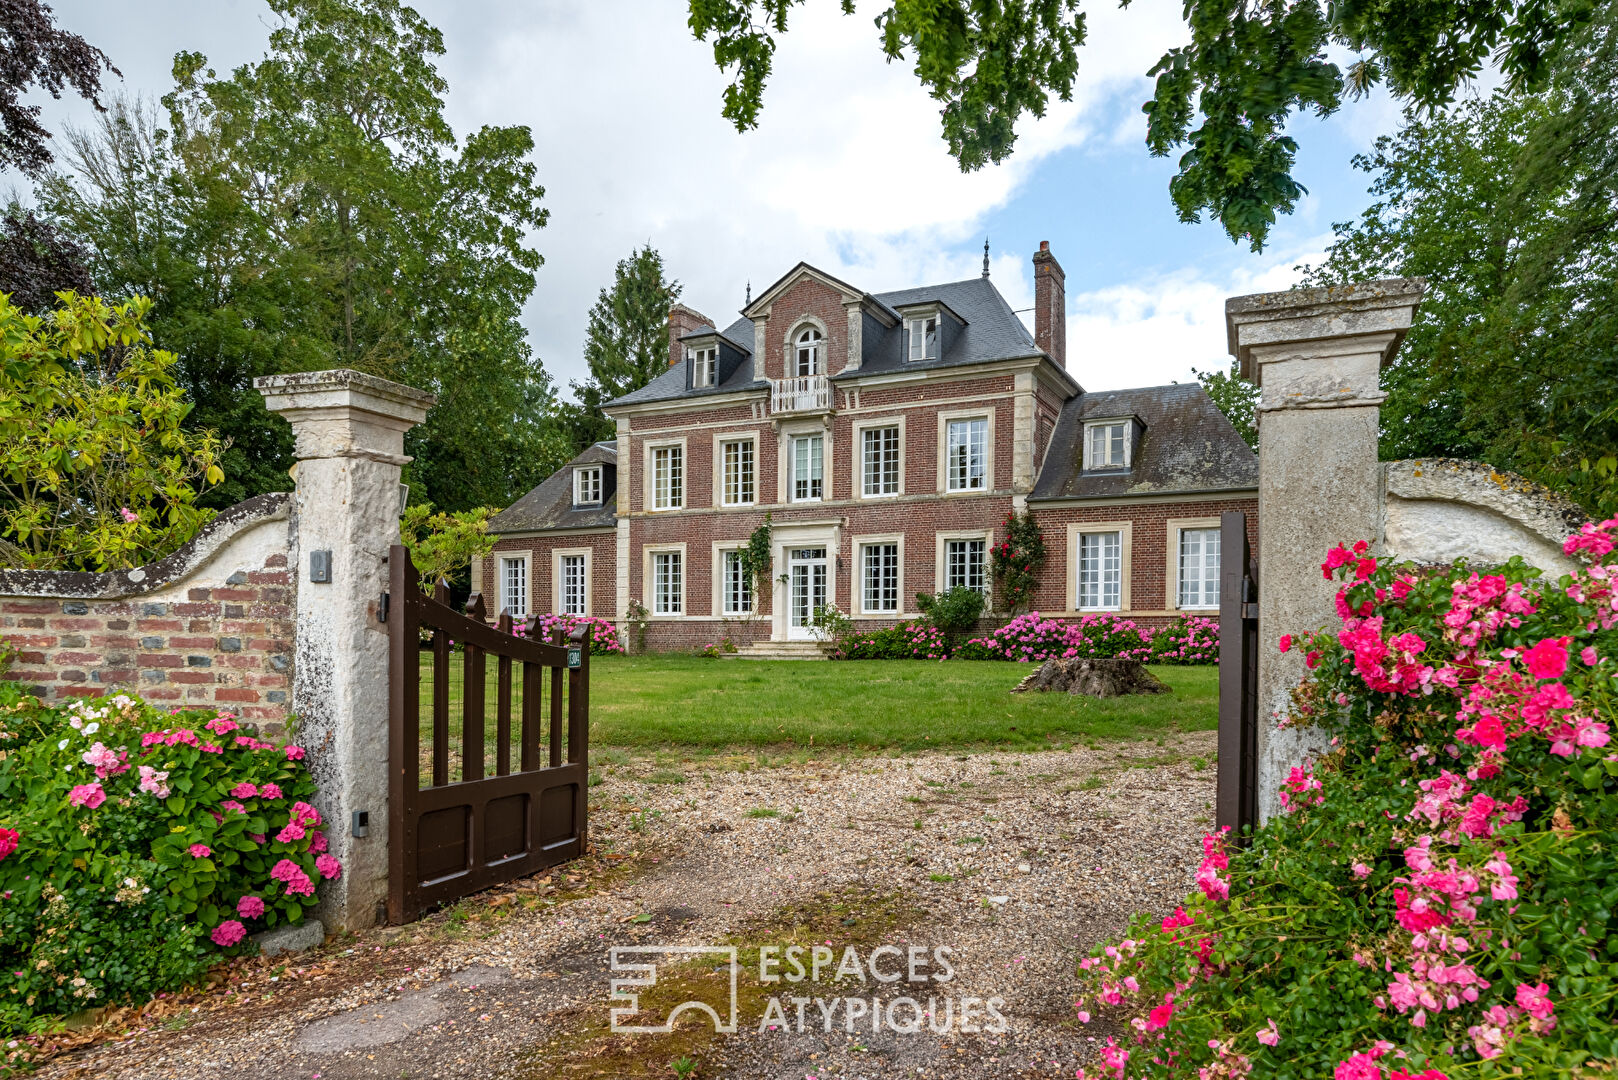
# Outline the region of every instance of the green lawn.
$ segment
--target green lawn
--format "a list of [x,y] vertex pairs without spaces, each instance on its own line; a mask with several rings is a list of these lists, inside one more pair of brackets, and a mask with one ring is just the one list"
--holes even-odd
[[1151,670],[1174,692],[1103,700],[1063,694],[1007,693],[1034,666],[1004,662],[714,660],[687,656],[592,657],[591,662],[591,738],[597,745],[702,747],[790,745],[795,746],[910,749],[969,746],[1038,746],[1078,740],[1132,738],[1217,727],[1217,668],[1154,666]]

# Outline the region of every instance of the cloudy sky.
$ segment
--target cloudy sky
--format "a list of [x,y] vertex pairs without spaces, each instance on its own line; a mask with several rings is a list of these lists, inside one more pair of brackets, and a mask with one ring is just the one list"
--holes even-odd
[[[1297,175],[1312,192],[1259,256],[1229,242],[1216,224],[1179,224],[1167,193],[1172,162],[1150,158],[1143,145],[1146,72],[1164,49],[1184,43],[1180,0],[1134,0],[1126,11],[1105,0],[1093,7],[1074,101],[1022,126],[1015,154],[1006,164],[963,175],[946,153],[934,104],[905,65],[884,62],[873,23],[880,0],[845,18],[834,0],[807,0],[781,44],[759,129],[739,135],[718,115],[724,78],[686,27],[684,0],[417,0],[415,7],[445,33],[448,118],[460,134],[483,124],[530,126],[551,223],[532,240],[547,261],[524,317],[533,345],[561,386],[584,375],[581,350],[587,310],[619,259],[650,241],[685,288],[684,301],[725,325],[742,305],[747,283],[760,290],[802,259],[872,291],[960,279],[980,272],[984,238],[991,242],[993,279],[1017,309],[1032,304],[1031,252],[1048,239],[1067,273],[1069,368],[1091,390],[1165,383],[1226,362],[1222,304],[1226,296],[1289,286],[1298,264],[1318,258],[1334,222],[1351,218],[1366,205],[1366,177],[1350,169],[1349,158],[1397,120],[1387,100],[1351,105],[1329,120],[1299,119],[1292,130],[1303,146]],[[262,56],[273,16],[261,0],[53,0],[59,22],[105,50],[124,74],[117,91],[156,98],[169,89],[173,53],[198,49],[221,71]],[[50,125],[89,120],[87,105],[46,100]]]

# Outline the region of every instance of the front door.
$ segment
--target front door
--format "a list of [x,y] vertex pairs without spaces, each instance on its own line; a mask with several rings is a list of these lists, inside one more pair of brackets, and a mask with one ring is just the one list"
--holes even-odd
[[815,611],[828,603],[827,588],[827,550],[823,547],[788,548],[788,621],[787,636],[789,640],[812,640],[811,624]]

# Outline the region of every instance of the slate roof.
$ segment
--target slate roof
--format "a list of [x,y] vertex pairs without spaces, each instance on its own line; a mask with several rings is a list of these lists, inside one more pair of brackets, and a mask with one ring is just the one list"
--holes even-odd
[[[871,297],[889,308],[939,300],[967,323],[945,355],[929,361],[905,361],[902,322],[877,334],[868,333],[863,337],[862,368],[832,376],[833,381],[847,381],[882,372],[927,370],[1043,355],[1030,333],[989,279],[979,277],[968,280],[876,294]],[[681,364],[672,366],[647,385],[607,403],[606,407],[683,399],[768,388],[768,381],[754,378],[754,326],[745,316],[718,332],[749,354],[725,380],[713,387],[687,388]]]
[[[1066,401],[1029,502],[1165,494],[1257,490],[1259,460],[1198,383],[1183,384],[1081,394]],[[1137,415],[1146,427],[1128,470],[1083,471],[1082,437],[1085,420]]]
[[[615,473],[617,456],[615,439],[595,443],[510,506],[488,520],[488,531],[493,534],[535,531],[609,527],[616,527],[616,494]],[[603,501],[601,505],[582,508],[573,508],[572,466],[599,462],[605,465]]]

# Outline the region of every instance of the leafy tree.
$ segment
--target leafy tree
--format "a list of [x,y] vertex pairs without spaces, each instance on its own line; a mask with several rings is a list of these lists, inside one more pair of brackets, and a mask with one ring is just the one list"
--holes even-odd
[[1618,150],[1610,136],[1618,127],[1618,13],[1609,5],[1558,60],[1546,93],[1516,98],[1500,92],[1427,119],[1410,114],[1398,135],[1384,137],[1356,166],[1373,174],[1373,203],[1357,222],[1341,224],[1325,264],[1309,269],[1307,283],[1324,284],[1395,274],[1424,275],[1430,289],[1397,360],[1384,374],[1382,456],[1447,455],[1478,457],[1562,489],[1598,513],[1618,510],[1618,413],[1611,400],[1618,379]]
[[21,97],[36,86],[59,100],[64,89],[69,87],[98,108],[102,70],[120,74],[102,51],[88,44],[83,38],[54,26],[50,7],[39,0],[0,0],[0,166],[11,167],[31,176],[41,175],[54,159],[46,142],[52,137],[39,122],[40,106],[21,104]]
[[152,348],[146,322],[151,303],[141,296],[113,306],[97,298],[68,295],[49,319],[27,315],[0,296],[0,437],[0,563],[18,569],[103,570],[138,566],[169,553],[195,534],[212,513],[196,505],[197,492],[224,479],[218,461],[220,442],[215,433],[182,430],[190,406],[173,378],[174,354]]
[[585,382],[570,384],[579,404],[568,412],[575,454],[598,440],[613,439],[616,427],[601,411],[602,404],[644,386],[668,368],[668,319],[670,308],[682,292],[682,283],[665,279],[663,258],[649,243],[617,263],[612,288],[603,288],[589,314],[584,355],[591,374]]
[[444,50],[440,33],[399,0],[269,0],[279,18],[266,56],[221,78],[195,52],[178,55],[162,122],[134,107],[116,109],[99,131],[80,140],[72,175],[46,183],[41,203],[99,254],[93,269],[104,294],[147,285],[159,304],[153,327],[186,357],[186,376],[204,417],[256,437],[244,446],[243,494],[285,485],[291,447],[284,423],[267,415],[249,385],[261,373],[347,366],[419,386],[440,395],[426,422],[408,435],[408,480],[433,501],[450,510],[510,502],[565,460],[565,441],[553,432],[554,388],[518,322],[542,259],[525,241],[545,221],[528,128],[489,126],[458,140],[443,116],[444,81],[434,63]]
[[[1284,126],[1294,109],[1328,116],[1340,106],[1344,94],[1362,96],[1380,82],[1418,109],[1441,108],[1493,58],[1516,90],[1542,82],[1555,49],[1589,17],[1594,0],[1572,0],[1556,5],[1518,0],[1445,0],[1425,5],[1359,0],[1251,4],[1244,0],[1187,0],[1184,11],[1192,42],[1167,51],[1149,73],[1157,78],[1154,96],[1146,105],[1149,150],[1158,157],[1185,147],[1169,189],[1182,221],[1197,221],[1205,211],[1218,218],[1229,236],[1260,251],[1278,212],[1289,213],[1304,190],[1291,175],[1297,148]],[[915,75],[941,105],[944,138],[964,171],[1002,160],[1014,149],[1016,120],[1025,112],[1040,116],[1051,98],[1070,99],[1087,30],[1079,0],[894,0],[875,20],[882,51],[891,62],[913,56]],[[732,74],[721,112],[742,131],[755,127],[778,36],[786,32],[790,11],[806,0],[689,0],[689,27],[698,39],[712,41],[715,63]],[[1359,54],[1346,73],[1326,57],[1336,47]],[[840,0],[844,14],[854,13],[855,0]]]
[[1259,387],[1240,377],[1238,364],[1233,363],[1228,371],[1202,371],[1194,368],[1192,372],[1214,403],[1232,424],[1249,447],[1256,451],[1258,447],[1258,435],[1256,412],[1259,396]]
[[8,293],[14,306],[27,313],[42,314],[56,306],[56,293],[63,290],[88,295],[95,290],[87,265],[89,254],[78,242],[51,223],[39,220],[34,214],[14,205],[0,222],[0,291]]
[[493,549],[495,540],[487,531],[487,521],[496,512],[487,506],[456,513],[434,513],[431,504],[414,504],[408,506],[400,522],[401,543],[408,549],[423,591],[430,592],[436,583],[462,571],[474,561],[487,556]]

